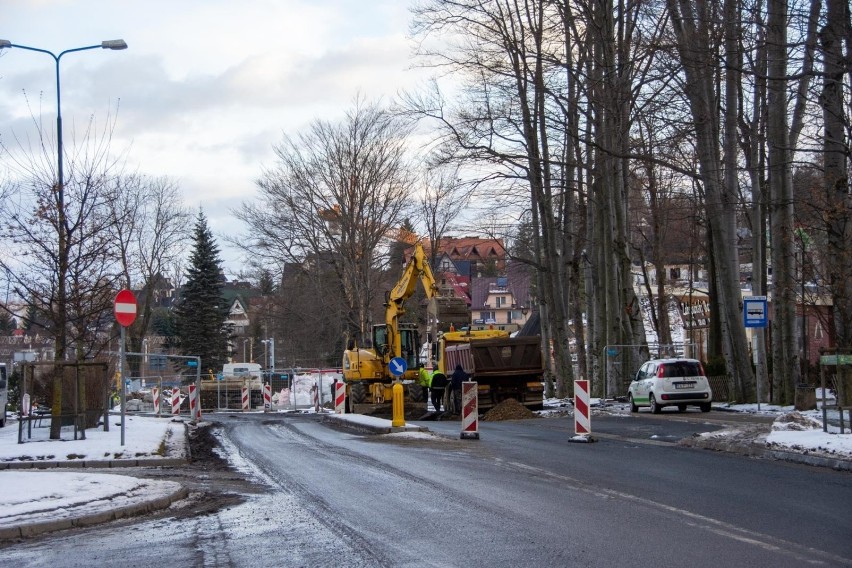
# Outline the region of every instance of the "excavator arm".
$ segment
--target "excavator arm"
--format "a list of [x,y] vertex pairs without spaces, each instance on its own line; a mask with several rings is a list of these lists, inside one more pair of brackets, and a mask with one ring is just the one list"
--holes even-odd
[[404,302],[414,294],[419,280],[423,287],[429,301],[438,295],[438,288],[421,243],[417,242],[415,246],[414,253],[406,265],[402,275],[394,287],[387,295],[385,306],[386,310],[385,318],[388,334],[388,350],[384,357],[388,361],[393,357],[401,357],[401,350],[398,321],[399,317],[405,313]]
[[401,350],[399,328],[399,317],[405,313],[404,303],[413,295],[419,281],[422,286],[430,303],[429,311],[436,319],[447,316],[452,323],[465,324],[470,323],[470,313],[465,300],[458,298],[440,296],[440,291],[426,257],[422,244],[417,241],[411,258],[406,265],[402,275],[392,290],[388,293],[385,305],[386,309],[385,320],[387,328],[388,349],[384,356],[387,363],[392,357],[398,357],[402,355]]

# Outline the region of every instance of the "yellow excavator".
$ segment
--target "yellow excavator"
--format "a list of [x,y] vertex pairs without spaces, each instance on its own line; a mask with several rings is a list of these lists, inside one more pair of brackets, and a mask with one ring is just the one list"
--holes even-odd
[[[410,387],[409,398],[421,401],[423,393],[416,381],[420,365],[429,367],[430,361],[420,359],[421,342],[417,324],[400,322],[399,318],[406,312],[404,304],[415,292],[418,282],[422,285],[429,304],[427,311],[429,320],[428,329],[431,333],[459,329],[470,324],[470,310],[465,299],[441,295],[421,243],[417,241],[412,255],[395,287],[385,296],[385,323],[373,326],[371,344],[359,347],[354,340],[350,340],[342,358],[343,376],[350,402],[354,404],[391,402],[392,382],[398,378]],[[391,369],[392,359],[398,364],[398,359],[404,359],[406,370],[400,374],[400,368]]]

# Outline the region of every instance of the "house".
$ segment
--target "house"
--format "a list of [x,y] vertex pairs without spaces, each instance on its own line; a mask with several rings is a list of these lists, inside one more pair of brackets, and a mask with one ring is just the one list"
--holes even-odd
[[[459,261],[469,263],[469,276],[476,277],[491,272],[500,274],[506,267],[506,252],[502,239],[493,239],[468,236],[469,237],[447,237],[440,239],[438,247],[437,264],[435,268],[437,272],[447,272],[460,269]],[[423,241],[423,247],[427,257],[431,257],[432,245],[429,241]],[[405,262],[409,260],[414,251],[413,246],[405,250]]]
[[525,265],[518,263],[507,264],[505,276],[476,278],[472,279],[471,292],[471,305],[473,325],[492,325],[497,327],[510,325],[512,329],[525,323],[529,317],[531,300],[530,289],[530,272]]

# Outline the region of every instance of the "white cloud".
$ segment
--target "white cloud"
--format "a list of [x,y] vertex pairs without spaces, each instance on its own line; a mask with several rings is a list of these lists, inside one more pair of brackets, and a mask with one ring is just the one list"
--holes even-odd
[[[125,2],[106,0],[6,0],[0,38],[53,51],[99,43],[103,39],[125,38],[130,49],[119,52],[97,50],[70,54],[61,61],[63,123],[83,122],[93,115],[102,119],[119,107],[113,148],[126,153],[129,166],[154,175],[166,175],[179,180],[188,206],[203,204],[213,227],[234,227],[228,211],[256,193],[254,181],[273,159],[272,145],[280,141],[284,132],[294,135],[316,118],[335,120],[349,108],[356,93],[387,100],[401,89],[411,87],[422,74],[410,71],[407,2],[346,0],[204,0]],[[39,93],[42,113],[52,136],[55,107],[53,64],[47,56],[15,49],[0,51],[0,136],[9,144],[12,128],[19,136],[32,127],[22,90],[27,91],[38,115]]]

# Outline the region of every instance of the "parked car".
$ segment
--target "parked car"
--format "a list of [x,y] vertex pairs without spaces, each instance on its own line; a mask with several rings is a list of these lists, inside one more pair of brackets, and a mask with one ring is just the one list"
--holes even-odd
[[702,412],[711,411],[712,391],[700,361],[694,359],[674,358],[650,360],[643,364],[629,386],[628,399],[632,412],[637,412],[640,406],[648,406],[653,414],[657,414],[666,406],[676,406],[680,412],[685,411],[688,405],[698,405]]

